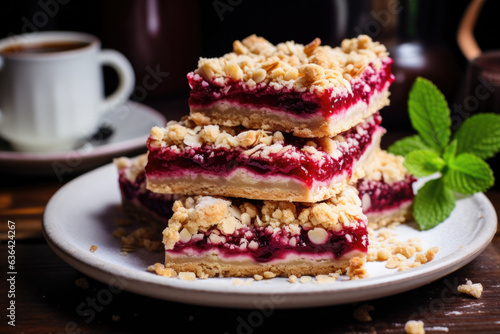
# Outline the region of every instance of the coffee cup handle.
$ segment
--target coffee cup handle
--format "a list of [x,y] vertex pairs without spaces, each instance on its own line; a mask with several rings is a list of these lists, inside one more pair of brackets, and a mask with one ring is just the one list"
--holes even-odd
[[101,50],[98,58],[101,65],[106,65],[112,67],[117,72],[119,80],[118,86],[114,92],[110,95],[101,103],[100,108],[102,112],[108,111],[127,101],[133,91],[135,82],[135,77],[133,69],[130,63],[124,55],[114,50]]

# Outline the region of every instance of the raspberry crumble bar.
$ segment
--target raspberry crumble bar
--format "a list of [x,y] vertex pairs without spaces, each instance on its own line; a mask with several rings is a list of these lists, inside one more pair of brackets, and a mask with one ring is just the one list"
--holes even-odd
[[160,194],[149,191],[146,187],[146,178],[144,170],[147,162],[147,155],[144,154],[132,159],[125,157],[121,157],[113,160],[116,166],[119,174],[118,178],[123,210],[131,217],[145,223],[154,222],[158,222],[166,225],[172,213],[172,206],[176,198],[176,195],[166,194]]
[[309,139],[296,137],[276,131],[250,130],[239,128],[220,127],[216,125],[197,126],[189,119],[179,122],[169,122],[165,128],[153,127],[148,143],[149,154],[146,169],[148,189],[156,193],[195,195],[212,195],[264,200],[275,200],[309,202],[317,202],[328,198],[343,190],[348,184],[356,181],[362,172],[362,165],[379,146],[380,138],[385,131],[380,125],[381,117],[375,114],[351,129],[333,138],[328,137]]
[[351,260],[355,259],[362,264],[366,256],[368,241],[367,220],[361,209],[361,202],[354,187],[349,187],[341,193],[325,202],[311,204],[270,201],[250,201],[207,196],[185,197],[175,202],[173,208],[174,213],[163,233],[163,241],[166,253],[165,266],[179,272],[187,271],[210,277],[250,277],[270,272],[278,276],[330,274],[340,270],[344,273],[349,268]]
[[243,126],[247,128],[288,132],[300,137],[332,137],[351,128],[389,104],[389,86],[394,80],[391,70],[392,59],[388,57],[385,46],[364,35],[343,41],[340,47],[321,46],[321,41],[317,38],[306,46],[290,41],[274,45],[263,38],[253,35],[233,43],[233,51],[219,58],[201,58],[195,71],[187,74],[191,90],[189,101],[192,118],[197,125]]
[[364,165],[365,177],[359,180],[356,185],[362,202],[363,212],[368,216],[368,226],[375,229],[386,226],[391,223],[401,223],[412,217],[411,211],[414,194],[412,186],[416,179],[411,175],[407,171],[403,164],[404,158],[400,156],[396,156],[379,149],[374,155],[374,157]]

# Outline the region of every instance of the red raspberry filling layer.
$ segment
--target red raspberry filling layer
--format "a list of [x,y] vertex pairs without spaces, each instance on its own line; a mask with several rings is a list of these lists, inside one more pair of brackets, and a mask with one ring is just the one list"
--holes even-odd
[[174,202],[173,195],[167,194],[157,194],[146,189],[146,183],[145,172],[138,174],[134,182],[132,182],[126,178],[123,171],[121,171],[119,177],[119,184],[122,197],[127,201],[139,203],[143,207],[156,214],[160,217],[168,219],[172,214],[172,206]]
[[[368,234],[364,222],[360,222],[359,227],[355,229],[351,228],[346,228],[339,232],[327,231],[328,237],[325,243],[318,245],[313,243],[308,236],[308,230],[301,227],[301,235],[295,236],[296,242],[295,246],[290,246],[290,241],[291,235],[282,228],[276,234],[271,227],[249,227],[236,230],[232,235],[224,235],[225,241],[216,245],[209,242],[209,238],[210,234],[219,232],[217,229],[213,228],[204,233],[202,238],[193,237],[188,243],[177,242],[173,250],[166,250],[169,254],[181,253],[186,250],[194,251],[202,254],[212,249],[216,249],[226,257],[234,257],[244,255],[248,255],[257,262],[267,262],[279,259],[286,259],[287,255],[294,254],[323,255],[328,254],[337,259],[354,250],[360,251],[366,253],[368,244]],[[256,242],[259,246],[252,250],[249,246],[252,241]]]
[[257,108],[264,107],[278,111],[285,111],[300,116],[307,117],[308,115],[320,113],[327,118],[332,115],[344,111],[360,101],[368,103],[371,96],[376,92],[380,92],[387,88],[395,79],[391,72],[392,59],[386,59],[382,64],[382,68],[377,72],[371,64],[360,79],[351,81],[352,91],[341,96],[333,92],[334,88],[325,89],[321,94],[317,94],[309,92],[299,92],[293,89],[285,88],[278,90],[265,84],[258,84],[254,89],[250,89],[240,81],[234,81],[228,78],[225,87],[213,82],[208,82],[193,72],[189,73],[187,77],[191,88],[189,103],[190,107],[208,107],[215,102],[224,101]]
[[369,208],[363,208],[365,213],[376,212],[381,212],[383,211],[397,208],[404,203],[413,200],[414,196],[412,185],[416,180],[413,176],[407,175],[404,180],[389,184],[383,181],[376,181],[365,179],[359,180],[356,186],[359,192],[359,197],[363,199],[363,195],[368,194],[372,203]]
[[148,145],[149,155],[146,170],[148,177],[160,177],[164,175],[184,175],[187,171],[196,174],[201,174],[205,173],[220,176],[227,176],[237,168],[244,168],[258,175],[267,176],[275,176],[280,175],[297,179],[311,187],[315,181],[323,182],[329,181],[335,176],[347,171],[350,177],[352,173],[352,165],[360,158],[371,143],[373,134],[380,129],[381,117],[377,113],[373,118],[375,122],[362,125],[364,131],[360,134],[355,127],[341,134],[351,144],[348,148],[338,147],[342,154],[338,159],[333,157],[325,152],[320,147],[316,148],[323,153],[320,161],[311,154],[300,150],[308,140],[285,134],[285,146],[290,144],[294,146],[285,152],[269,153],[270,160],[243,154],[244,148],[238,147],[230,149],[205,144],[199,147],[184,149],[180,151],[167,147],[157,147]]

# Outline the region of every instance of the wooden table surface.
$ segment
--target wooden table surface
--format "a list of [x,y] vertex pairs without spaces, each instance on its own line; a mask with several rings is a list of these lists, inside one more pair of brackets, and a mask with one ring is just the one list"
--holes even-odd
[[[124,291],[114,294],[104,305],[95,301],[100,290],[107,289],[107,285],[86,277],[89,283],[88,289],[79,288],[74,282],[85,276],[65,263],[55,255],[43,239],[41,228],[43,210],[49,199],[67,180],[60,182],[53,176],[36,177],[2,173],[0,183],[0,246],[1,260],[0,307],[2,315],[0,319],[0,333],[146,333],[158,330],[165,332],[176,329],[190,332],[229,333],[265,333],[269,332],[288,333],[302,332],[315,333],[402,333],[404,325],[409,319],[419,319],[424,321],[427,333],[500,333],[500,235],[498,231],[492,242],[483,253],[468,265],[445,277],[422,287],[408,292],[367,302],[374,307],[371,322],[359,322],[353,318],[353,311],[361,304],[355,304],[307,309],[273,310],[225,309],[188,305],[149,298]],[[7,263],[8,247],[6,241],[8,220],[16,222],[16,263],[15,300],[16,310],[15,327],[8,326],[7,310],[8,304]],[[455,287],[465,282],[466,278],[483,284],[484,290],[482,297],[477,299],[458,293]],[[498,211],[500,207],[500,191],[492,190],[486,194]],[[90,310],[90,315],[84,316],[78,310]],[[177,118],[178,114],[170,114],[167,118]]]

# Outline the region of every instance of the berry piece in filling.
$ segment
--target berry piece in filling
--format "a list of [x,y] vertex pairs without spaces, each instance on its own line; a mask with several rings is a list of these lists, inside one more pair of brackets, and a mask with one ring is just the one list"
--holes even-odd
[[345,273],[352,258],[365,258],[368,244],[368,235],[366,225],[366,216],[362,213],[361,202],[354,187],[348,187],[345,191],[327,201],[311,204],[270,201],[250,201],[206,196],[184,197],[174,203],[173,215],[162,235],[166,253],[165,266],[178,272],[189,271],[212,277],[217,276],[244,276],[248,277],[270,271],[279,276],[300,275],[313,275],[333,273],[339,270]]
[[380,127],[381,117],[375,114],[351,129],[332,138],[327,137],[310,139],[301,138],[275,131],[249,130],[241,128],[222,127],[215,125],[197,126],[188,118],[180,122],[169,122],[165,128],[153,127],[148,143],[149,154],[146,168],[147,184],[148,189],[157,193],[238,197],[252,199],[315,202],[327,199],[345,189],[347,185],[357,181],[362,164],[368,160],[379,144],[380,139],[385,130]]
[[409,175],[406,169],[403,165],[404,158],[400,156],[396,156],[382,150],[378,150],[374,156],[364,167],[365,173],[365,177],[356,184],[362,202],[363,212],[368,216],[368,226],[375,229],[385,226],[391,223],[402,223],[412,217],[411,211],[414,194],[412,186],[416,179],[411,175]]
[[233,43],[233,51],[219,58],[201,58],[195,71],[188,74],[188,79],[191,89],[189,101],[192,119],[199,125],[245,126],[246,128],[288,132],[300,137],[332,137],[351,128],[379,110],[389,104],[389,87],[394,80],[391,70],[392,60],[388,55],[385,46],[373,41],[367,35],[361,35],[356,38],[343,40],[340,47],[320,46],[321,42],[318,38],[306,46],[291,41],[274,45],[263,38],[254,35]]

